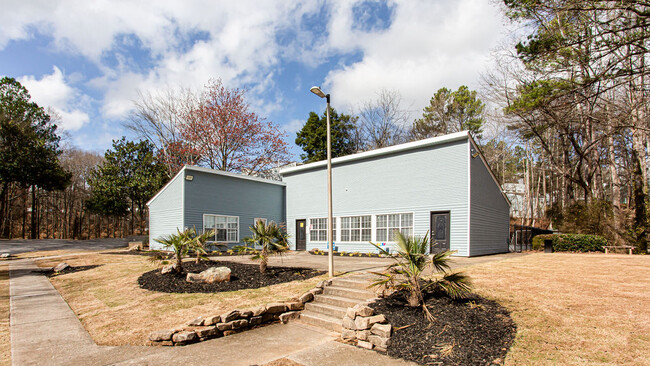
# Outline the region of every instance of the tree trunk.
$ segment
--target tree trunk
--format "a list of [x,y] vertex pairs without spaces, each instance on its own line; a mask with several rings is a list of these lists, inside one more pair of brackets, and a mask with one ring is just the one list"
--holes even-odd
[[633,150],[634,174],[634,200],[635,206],[634,229],[637,250],[641,253],[647,253],[647,224],[646,195],[644,191],[644,186],[642,168],[639,159],[635,150]]
[[263,248],[261,255],[260,269],[260,273],[265,273],[267,269],[268,259],[268,253],[265,248],[264,250]]

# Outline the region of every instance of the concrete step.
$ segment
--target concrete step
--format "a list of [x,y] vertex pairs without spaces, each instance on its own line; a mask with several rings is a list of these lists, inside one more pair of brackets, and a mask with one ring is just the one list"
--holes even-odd
[[352,288],[362,290],[370,291],[369,286],[371,282],[365,279],[359,278],[345,277],[347,278],[337,278],[333,279],[332,285],[340,287]]
[[328,304],[347,309],[349,307],[353,307],[361,301],[357,299],[350,299],[350,298],[331,295],[319,294],[321,295],[315,295],[314,303],[321,303]]
[[320,303],[316,302],[305,303],[305,309],[311,312],[318,313],[333,317],[333,318],[337,318],[342,320],[347,311],[347,307],[342,307],[329,304]]
[[304,323],[323,328],[336,332],[340,333],[342,329],[342,318],[336,318],[319,313],[317,313],[307,310],[303,310],[300,314],[299,320]]
[[352,288],[342,287],[331,285],[333,286],[326,286],[323,292],[326,295],[332,295],[341,297],[345,297],[353,299],[364,300],[376,297],[375,296],[374,292]]

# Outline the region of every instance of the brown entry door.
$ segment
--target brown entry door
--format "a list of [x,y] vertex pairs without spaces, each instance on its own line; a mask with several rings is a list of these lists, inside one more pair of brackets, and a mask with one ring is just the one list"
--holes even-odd
[[430,246],[431,244],[430,252],[432,253],[444,251],[450,249],[450,243],[449,239],[450,233],[450,211],[444,212],[431,212],[430,229]]
[[304,219],[298,219],[300,220],[296,220],[296,250],[306,250],[306,220]]

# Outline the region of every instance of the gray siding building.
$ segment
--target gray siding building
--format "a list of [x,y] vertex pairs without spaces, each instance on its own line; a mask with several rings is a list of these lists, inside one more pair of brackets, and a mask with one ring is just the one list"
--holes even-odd
[[[332,159],[333,179],[334,247],[340,251],[376,252],[370,241],[392,250],[394,246],[392,234],[397,230],[407,235],[423,236],[430,235],[433,251],[447,249],[455,250],[457,256],[472,256],[508,252],[508,245],[510,205],[468,132],[452,134]],[[150,239],[175,232],[177,228],[196,227],[197,231],[213,228],[218,229],[215,241],[237,244],[248,234],[248,228],[258,218],[286,223],[291,248],[295,250],[327,249],[326,161],[320,161],[279,170],[283,182],[278,182],[208,169],[187,166],[164,187],[150,202]],[[159,248],[151,239],[152,248]]]
[[285,221],[285,183],[193,166],[185,166],[161,191],[148,202],[150,221],[149,239],[151,249],[164,249],[155,239],[165,235],[176,233],[177,229],[194,228],[199,232],[208,229],[215,229],[214,241],[232,246],[242,243],[243,238],[249,236],[249,227],[258,219],[280,223]]

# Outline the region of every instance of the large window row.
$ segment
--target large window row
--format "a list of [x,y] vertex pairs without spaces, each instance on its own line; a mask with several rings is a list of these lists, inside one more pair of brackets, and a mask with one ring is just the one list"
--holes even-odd
[[235,216],[214,215],[208,214],[204,214],[203,219],[203,225],[204,231],[214,230],[214,235],[208,241],[212,241],[230,243],[235,243],[239,242],[239,217]]
[[[373,229],[373,224],[372,215],[352,216],[333,218],[333,231],[334,241],[349,242],[366,242],[374,240],[378,242],[390,242],[395,240],[395,233],[399,231],[405,236],[409,236],[413,235],[413,213],[399,213],[397,214],[390,214],[376,215],[374,228],[375,238],[372,237]],[[327,242],[327,218],[313,218],[309,220],[309,231],[310,241],[317,242]],[[340,237],[337,235],[336,224],[340,219]]]

